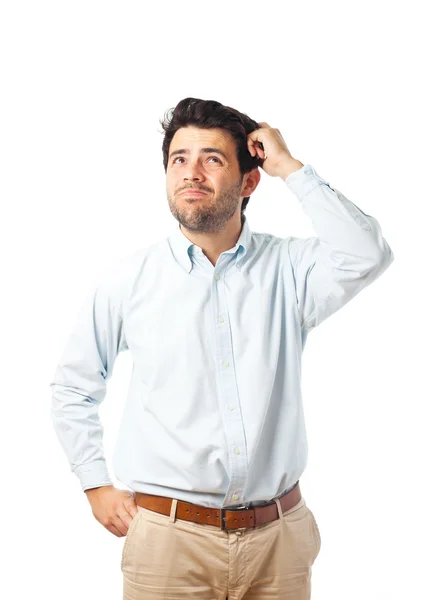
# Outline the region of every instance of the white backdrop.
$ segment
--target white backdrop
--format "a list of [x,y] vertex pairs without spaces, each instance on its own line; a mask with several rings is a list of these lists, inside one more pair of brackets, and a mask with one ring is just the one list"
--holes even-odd
[[[320,1],[252,3],[222,2],[162,2],[157,10],[147,2],[53,1],[25,2],[12,0],[0,4],[0,134],[2,367],[1,388],[1,546],[3,554],[0,596],[11,600],[35,597],[69,600],[122,599],[121,551],[123,542],[98,523],[76,477],[70,471],[50,420],[51,394],[49,384],[82,301],[107,268],[119,258],[167,236],[176,223],[167,204],[159,119],[183,97],[214,99],[279,128],[293,156],[313,168],[356,205],[377,219],[396,259],[380,278],[309,334],[303,361],[303,391],[309,448],[309,464],[301,480],[301,490],[319,525],[323,545],[313,568],[313,600],[369,600],[435,598],[436,522],[436,385],[435,250],[436,174],[435,62],[436,44],[429,3]],[[283,181],[261,172],[261,181],[245,211],[252,230],[283,236],[314,236],[312,225]],[[104,445],[112,477],[112,453],[132,368],[130,353],[119,355],[100,414],[105,428]]]

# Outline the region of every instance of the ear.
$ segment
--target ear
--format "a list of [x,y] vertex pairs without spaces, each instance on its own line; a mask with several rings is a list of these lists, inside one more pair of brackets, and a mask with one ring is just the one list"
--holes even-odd
[[241,196],[244,197],[250,196],[255,190],[261,178],[260,168],[256,167],[249,172],[244,175],[245,181],[244,186],[241,192]]

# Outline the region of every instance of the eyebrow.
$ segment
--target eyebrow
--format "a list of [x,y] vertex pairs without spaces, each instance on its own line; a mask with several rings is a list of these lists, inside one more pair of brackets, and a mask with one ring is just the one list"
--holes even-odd
[[[215,153],[219,154],[225,158],[227,161],[228,159],[225,153],[219,148],[209,147],[205,147],[207,148],[201,148],[200,152],[203,153]],[[174,155],[179,154],[190,154],[190,151],[187,149],[180,149],[174,151],[170,154],[169,159],[173,157]]]

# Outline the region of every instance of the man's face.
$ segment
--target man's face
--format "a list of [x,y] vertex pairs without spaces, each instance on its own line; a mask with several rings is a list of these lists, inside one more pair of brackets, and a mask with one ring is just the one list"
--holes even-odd
[[[230,133],[222,129],[204,129],[188,126],[177,130],[170,144],[166,178],[167,197],[172,214],[187,230],[199,233],[216,233],[223,230],[236,211],[241,212],[243,182],[245,178],[240,175],[237,157],[237,145]],[[189,188],[203,191],[203,195],[194,195],[188,192]]]

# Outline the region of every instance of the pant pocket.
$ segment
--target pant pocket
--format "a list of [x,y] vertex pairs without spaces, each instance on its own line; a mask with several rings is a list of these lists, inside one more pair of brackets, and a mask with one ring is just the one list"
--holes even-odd
[[307,507],[308,511],[313,527],[313,533],[315,537],[316,547],[316,554],[315,558],[317,557],[320,551],[321,547],[321,537],[319,527],[314,515],[312,511]]
[[121,570],[123,570],[124,563],[127,552],[131,537],[133,531],[137,523],[141,516],[141,511],[137,509],[137,512],[130,523],[125,538],[122,551],[121,564]]

